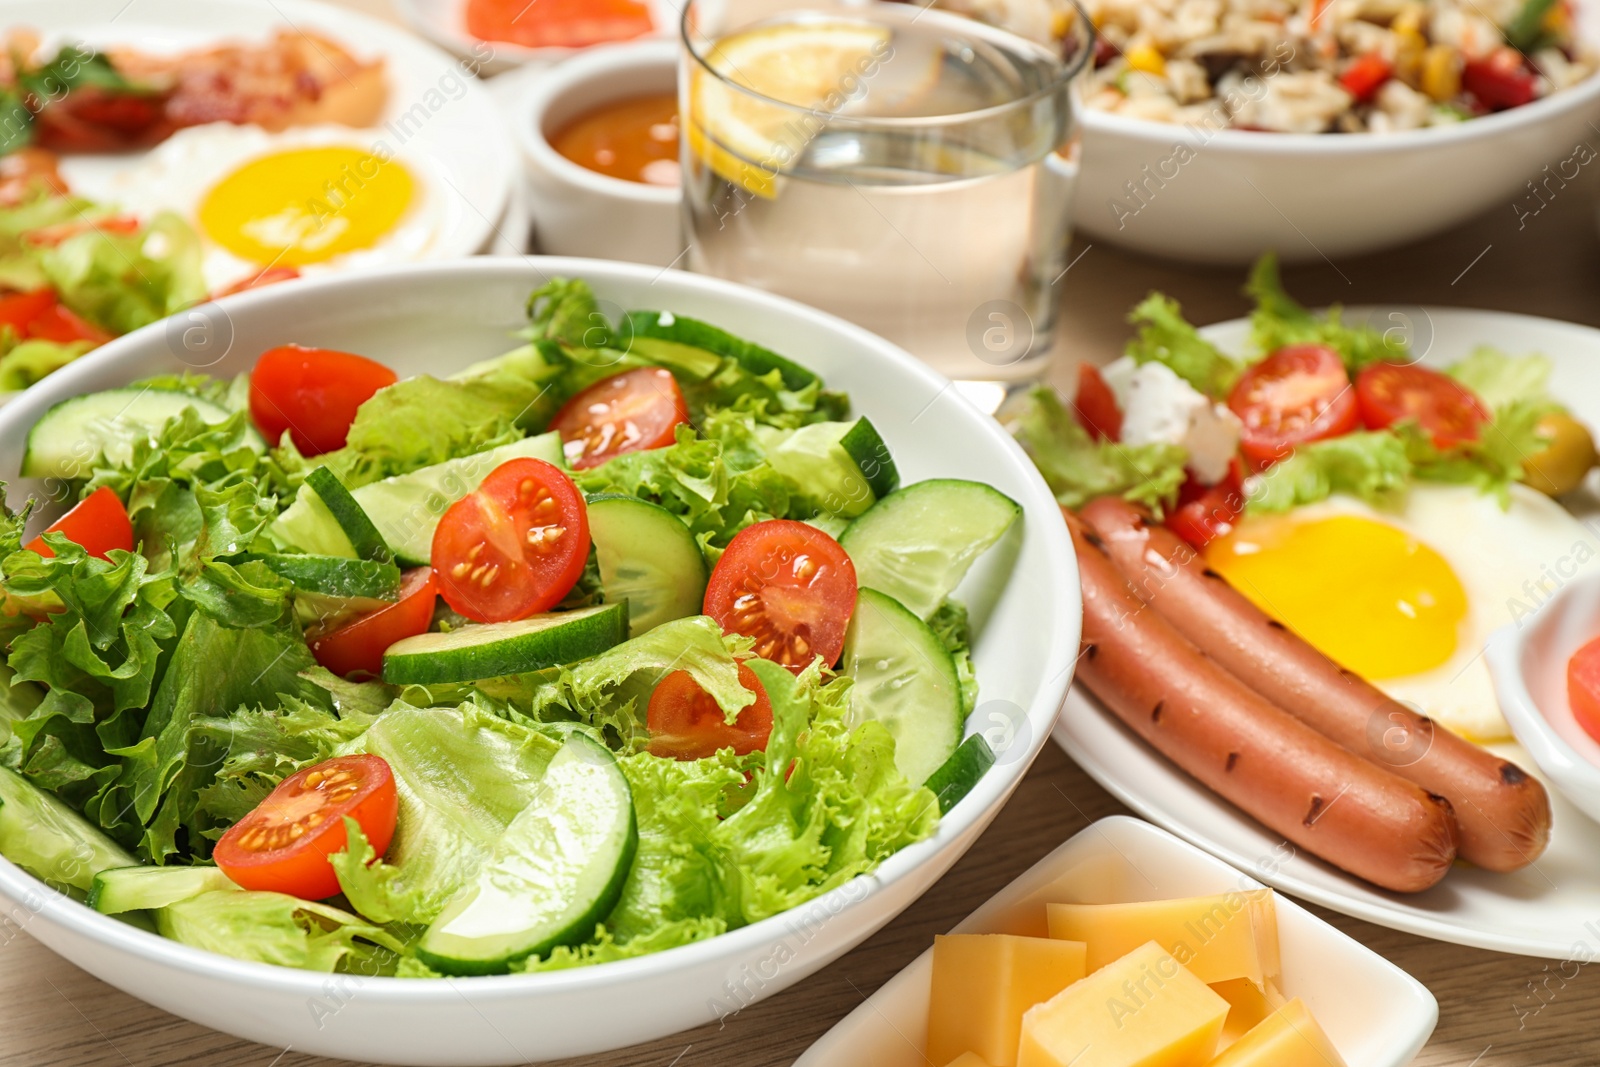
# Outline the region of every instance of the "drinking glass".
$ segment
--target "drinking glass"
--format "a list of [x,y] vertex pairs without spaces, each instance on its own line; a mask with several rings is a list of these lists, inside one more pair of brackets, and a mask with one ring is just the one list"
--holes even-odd
[[681,24],[684,204],[690,269],[766,288],[839,315],[893,340],[950,377],[1002,395],[1006,385],[1038,379],[1046,370],[1066,262],[1071,196],[1078,169],[1078,78],[1093,51],[1093,30],[1080,8],[1062,8],[1058,38],[1048,46],[951,13],[913,4],[814,0],[689,0]]

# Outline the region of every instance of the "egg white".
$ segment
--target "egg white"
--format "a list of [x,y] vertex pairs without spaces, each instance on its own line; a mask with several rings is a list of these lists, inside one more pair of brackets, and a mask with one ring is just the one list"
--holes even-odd
[[[212,292],[255,275],[261,266],[231,253],[214,242],[199,225],[198,210],[207,193],[220,181],[253,159],[295,148],[338,146],[373,151],[386,140],[384,130],[358,130],[336,125],[306,126],[273,134],[259,127],[220,122],[183,129],[140,157],[67,157],[61,167],[63,175],[76,194],[144,220],[165,209],[183,216],[200,235],[203,246],[203,274]],[[375,245],[297,268],[306,276],[367,266],[441,258],[440,237],[448,229],[442,184],[430,160],[402,148],[392,154],[413,176],[413,197],[401,219]]]
[[1468,611],[1459,628],[1456,650],[1446,663],[1420,674],[1373,681],[1381,690],[1476,742],[1508,739],[1511,733],[1500,711],[1482,651],[1490,635],[1502,626],[1525,624],[1536,609],[1566,583],[1600,569],[1600,532],[1585,525],[1553,500],[1524,485],[1513,485],[1509,507],[1469,486],[1418,484],[1381,509],[1342,495],[1294,511],[1291,521],[1308,522],[1337,515],[1358,515],[1398,527],[1439,554],[1451,567],[1467,595]]

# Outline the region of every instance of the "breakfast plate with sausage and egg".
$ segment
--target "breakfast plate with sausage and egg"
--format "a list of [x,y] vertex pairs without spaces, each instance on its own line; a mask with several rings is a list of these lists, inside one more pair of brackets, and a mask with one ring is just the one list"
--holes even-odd
[[1130,316],[1138,329],[1123,360],[1082,371],[1071,403],[1037,391],[1015,404],[1009,423],[1056,491],[1077,547],[1085,597],[1084,646],[1054,737],[1093,777],[1134,810],[1278,889],[1369,921],[1475,947],[1564,959],[1600,942],[1600,826],[1545,781],[1502,715],[1483,650],[1495,631],[1521,629],[1567,584],[1600,571],[1600,500],[1590,473],[1597,459],[1589,427],[1600,425],[1600,331],[1508,313],[1439,308],[1304,309],[1284,292],[1271,257],[1259,262],[1246,289],[1258,305],[1250,318],[1195,330],[1171,299],[1152,293]]

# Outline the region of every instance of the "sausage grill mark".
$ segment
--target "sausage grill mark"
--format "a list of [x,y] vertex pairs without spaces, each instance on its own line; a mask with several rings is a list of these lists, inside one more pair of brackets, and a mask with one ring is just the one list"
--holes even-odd
[[1528,776],[1521,768],[1507,761],[1500,766],[1500,776],[1505,785],[1518,785],[1527,780]]
[[1205,568],[1202,573],[1204,577],[1212,579],[1223,580],[1223,576],[1211,568]]
[[1230,772],[1234,769],[1239,757],[1239,752],[1229,752],[1225,766],[1226,771]]
[[1268,626],[1281,631],[1288,629],[1283,623],[1276,619],[1269,619],[1267,621]]
[[1159,722],[1162,711],[1164,707],[1164,701],[1157,701],[1152,710],[1151,715],[1152,722]]
[[1321,796],[1313,793],[1309,810],[1303,821],[1304,826],[1310,827],[1314,824],[1323,807],[1323,800]]

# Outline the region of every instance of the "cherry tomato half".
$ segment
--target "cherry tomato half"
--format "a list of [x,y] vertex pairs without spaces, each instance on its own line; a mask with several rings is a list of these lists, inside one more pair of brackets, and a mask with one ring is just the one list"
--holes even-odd
[[1464,63],[1461,76],[1462,87],[1490,110],[1504,110],[1524,105],[1533,101],[1537,94],[1537,75],[1529,68],[1522,54],[1511,48],[1500,48],[1485,58],[1469,59]]
[[727,724],[725,714],[710,694],[700,687],[688,671],[674,671],[658,683],[650,698],[647,711],[647,726],[651,735],[648,750],[652,755],[682,760],[707,758],[724,748],[732,748],[738,756],[765,749],[773,726],[773,711],[769,698],[755,673],[741,662],[737,671],[741,685],[755,694],[755,702],[742,708],[733,725]]
[[1082,361],[1079,365],[1077,390],[1073,400],[1073,409],[1079,423],[1097,441],[1119,441],[1123,418],[1114,394],[1096,366]]
[[1247,369],[1231,390],[1226,404],[1243,423],[1240,449],[1259,469],[1287,456],[1297,444],[1338,436],[1353,430],[1358,422],[1357,402],[1341,357],[1331,348],[1314,344],[1285,346]]
[[112,339],[112,335],[83,319],[61,304],[52,288],[45,288],[0,297],[0,325],[9,326],[18,340],[35,339],[64,343],[86,340],[98,345]]
[[795,520],[773,519],[751,525],[734,537],[713,569],[704,598],[704,611],[726,631],[754,638],[756,655],[799,673],[819,654],[830,667],[838,660],[858,589],[853,563],[837,541],[819,529]]
[[[60,533],[86,549],[90,555],[107,560],[111,549],[133,551],[134,539],[131,523],[121,500],[111,488],[103,486],[92,493],[44,531]],[[55,552],[44,542],[42,534],[24,547],[52,559]]]
[[672,374],[663,368],[647,367],[627,371],[598,382],[572,397],[553,418],[548,428],[560,432],[569,466],[578,470],[591,469],[620,454],[663,447],[674,443],[676,426],[690,421],[686,401]]
[[1359,103],[1369,102],[1385,82],[1389,80],[1393,72],[1392,63],[1379,53],[1373,52],[1359,57],[1352,61],[1338,77],[1339,84]]
[[1418,365],[1374,364],[1363,369],[1357,376],[1356,389],[1362,421],[1370,429],[1383,429],[1403,421],[1414,421],[1430,435],[1436,448],[1448,449],[1477,439],[1482,425],[1488,421],[1489,415],[1473,392],[1448,376]]
[[285,779],[259,804],[223,835],[213,852],[217,865],[231,880],[245,889],[281,892],[308,900],[322,900],[340,891],[329,856],[344,849],[348,840],[343,817],[353,816],[378,856],[382,856],[392,840],[398,812],[397,793],[390,766],[376,755],[360,754],[338,757],[299,771]]
[[381,389],[396,382],[398,377],[388,368],[366,357],[333,350],[309,348],[291,344],[272,349],[260,356],[250,380],[250,409],[254,422],[271,444],[276,445],[286,430],[301,453],[310,457],[343,447],[358,408]]
[[1211,485],[1198,484],[1191,476],[1181,489],[1177,506],[1167,518],[1165,525],[1197,549],[1202,548],[1212,540],[1229,532],[1243,513],[1245,502],[1242,486],[1242,473],[1236,459],[1231,462],[1227,473],[1221,482]]
[[1569,660],[1567,672],[1567,683],[1569,702],[1578,724],[1592,737],[1600,742],[1600,638],[1596,638],[1581,647]]
[[432,620],[437,593],[433,572],[428,566],[405,572],[396,602],[376,609],[334,630],[310,640],[308,644],[317,662],[335,674],[346,676],[359,671],[375,676],[381,674],[383,654],[388,647],[401,639],[426,632]]
[[523,618],[547,610],[559,602],[582,575],[591,543],[584,497],[565,473],[543,460],[523,458],[509,461],[494,470],[475,491],[452,505],[439,521],[432,544],[431,559],[439,592],[454,610],[479,622],[499,622]]

